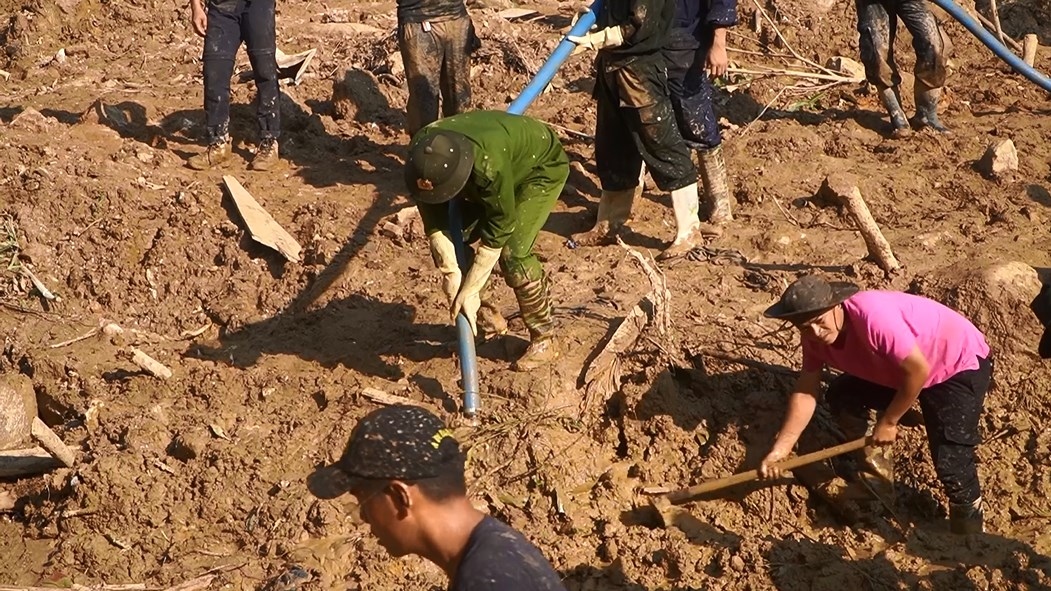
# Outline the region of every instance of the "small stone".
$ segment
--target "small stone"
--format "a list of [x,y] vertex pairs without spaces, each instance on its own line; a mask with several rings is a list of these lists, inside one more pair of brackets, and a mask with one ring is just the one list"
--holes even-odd
[[990,145],[979,162],[979,169],[982,173],[995,178],[1001,178],[1011,171],[1017,171],[1019,166],[1017,150],[1012,140],[1006,139]]

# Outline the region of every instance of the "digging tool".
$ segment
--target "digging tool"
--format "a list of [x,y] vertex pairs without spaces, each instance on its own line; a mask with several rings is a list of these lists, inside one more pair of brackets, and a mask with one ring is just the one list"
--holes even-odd
[[[659,516],[664,528],[671,525],[670,509],[675,505],[680,505],[697,500],[710,493],[758,479],[760,476],[757,468],[728,477],[706,482],[651,498],[650,504]],[[785,460],[773,465],[783,470],[789,470],[810,464],[864,448],[870,442],[866,436],[839,445]]]

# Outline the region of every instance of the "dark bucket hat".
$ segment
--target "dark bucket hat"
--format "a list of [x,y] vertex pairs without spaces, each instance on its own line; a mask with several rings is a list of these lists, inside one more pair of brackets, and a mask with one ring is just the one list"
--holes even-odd
[[413,143],[410,148],[410,154],[405,166],[405,180],[407,189],[414,199],[422,203],[437,204],[447,202],[462,190],[471,174],[474,163],[474,148],[472,142],[464,135],[456,132],[441,130],[423,132]]
[[859,291],[859,287],[853,283],[845,282],[829,282],[816,275],[808,275],[800,278],[788,286],[779,301],[765,310],[764,317],[788,320],[801,319],[816,315],[841,303]]

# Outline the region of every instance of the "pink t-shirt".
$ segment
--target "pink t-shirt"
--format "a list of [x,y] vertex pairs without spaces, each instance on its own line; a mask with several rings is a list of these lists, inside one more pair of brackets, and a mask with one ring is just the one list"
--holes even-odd
[[842,303],[845,313],[844,328],[836,342],[831,346],[806,338],[802,339],[803,371],[819,371],[825,365],[871,382],[895,389],[900,386],[902,378],[901,364],[915,346],[919,347],[930,367],[930,373],[924,388],[941,383],[961,371],[978,369],[978,357],[987,358],[990,351],[983,334],[962,315],[942,304],[927,298],[894,291],[861,291]]

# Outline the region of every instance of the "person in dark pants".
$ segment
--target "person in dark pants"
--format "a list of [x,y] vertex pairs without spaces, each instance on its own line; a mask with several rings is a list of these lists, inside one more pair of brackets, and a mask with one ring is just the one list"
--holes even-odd
[[467,496],[465,477],[465,457],[452,433],[437,416],[420,407],[400,405],[373,410],[357,423],[339,460],[316,470],[306,480],[311,493],[322,499],[333,499],[349,493],[356,498],[359,515],[382,546],[393,556],[418,555],[435,564],[448,575],[450,591],[566,591],[561,579],[541,552],[518,531],[475,508]]
[[246,45],[257,91],[256,107],[260,133],[258,148],[249,166],[253,170],[269,170],[279,159],[277,140],[280,134],[278,71],[276,60],[275,15],[275,0],[191,0],[191,21],[194,31],[205,39],[203,58],[204,82],[204,108],[206,115],[207,150],[189,159],[189,166],[200,171],[221,165],[231,157],[231,142],[229,134],[230,102],[230,82],[234,67],[236,54],[242,42]]
[[[793,390],[784,422],[769,453],[763,460],[759,471],[766,478],[778,477],[780,471],[772,465],[788,456],[815,411],[823,368],[828,366],[845,372],[830,385],[825,395],[833,415],[848,438],[862,437],[869,430],[873,447],[866,447],[857,459],[865,469],[893,483],[893,459],[888,448],[896,440],[898,423],[919,399],[934,468],[949,500],[950,529],[960,534],[984,532],[981,490],[976,463],[976,446],[980,443],[979,422],[994,365],[984,335],[959,313],[933,300],[901,292],[863,291],[851,283],[831,283],[811,274],[791,284],[778,302],[766,310],[765,316],[790,321],[801,333],[803,366]],[[870,409],[880,414],[874,425],[869,420]]]
[[609,0],[603,3],[598,14],[594,32],[570,39],[581,47],[597,50],[594,96],[597,102],[595,157],[602,190],[596,224],[589,232],[574,236],[574,242],[585,246],[608,242],[628,221],[643,162],[659,189],[671,192],[677,231],[670,248],[686,253],[699,243],[701,230],[698,215],[697,171],[677,126],[671,101],[664,48],[667,44],[675,11],[673,0]]
[[893,52],[899,18],[912,36],[912,43],[916,56],[914,92],[916,115],[911,122],[916,129],[928,127],[940,132],[948,131],[938,119],[937,108],[947,75],[946,68],[947,58],[943,33],[924,0],[856,0],[860,51],[867,79],[879,91],[882,102],[890,116],[896,138],[908,133],[910,126],[902,107],[899,87],[901,79]]
[[[708,2],[676,0],[676,13],[671,34],[664,51],[668,66],[668,78],[672,104],[681,135],[688,147],[697,151],[705,196],[701,208],[701,218],[716,225],[724,225],[732,221],[732,200],[727,181],[726,168],[721,148],[722,139],[713,104],[714,87],[710,79],[726,74],[728,63],[726,44],[727,28],[737,24],[737,0],[712,0]],[[667,258],[681,254],[670,249],[661,254]]]
[[450,116],[470,110],[472,100],[470,82],[469,55],[481,46],[463,0],[398,0],[397,7],[399,49],[403,60],[409,95],[407,107],[407,133],[412,136],[426,125],[438,119],[440,102],[442,116]]

